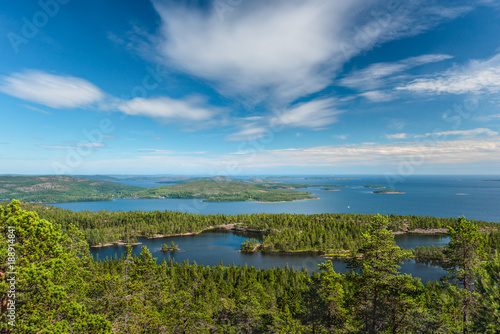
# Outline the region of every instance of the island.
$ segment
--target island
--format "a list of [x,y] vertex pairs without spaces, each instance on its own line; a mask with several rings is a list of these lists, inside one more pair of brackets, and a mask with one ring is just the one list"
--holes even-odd
[[321,188],[318,190],[329,191],[340,191],[339,189],[329,188]]
[[146,188],[126,185],[115,181],[105,181],[105,176],[99,176],[97,180],[80,177],[55,175],[47,176],[0,176],[0,199],[5,200],[18,199],[25,202],[49,203],[93,201],[108,201],[127,198],[142,199],[168,198],[185,199],[199,198],[206,202],[250,201],[261,202],[282,202],[313,199],[312,193],[293,190],[315,186],[308,185],[278,182],[259,179],[250,179],[238,180],[222,176],[186,179],[178,178],[181,183],[150,188]]
[[369,185],[362,186],[365,188],[380,189],[384,189],[387,187],[378,185],[371,184]]
[[405,194],[405,192],[403,192],[395,190],[380,190],[376,191],[373,191],[373,193],[380,194]]
[[172,251],[181,250],[177,247],[179,246],[175,244],[174,241],[171,241],[170,245],[164,244],[162,246],[161,251],[165,252]]

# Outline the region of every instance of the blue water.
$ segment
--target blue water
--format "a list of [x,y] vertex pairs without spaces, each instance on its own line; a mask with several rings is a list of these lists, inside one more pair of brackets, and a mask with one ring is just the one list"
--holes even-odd
[[[139,255],[142,246],[146,246],[160,264],[163,259],[167,261],[171,258],[178,262],[187,261],[205,265],[214,266],[220,263],[224,265],[246,265],[264,269],[278,267],[284,268],[286,265],[300,271],[304,266],[309,272],[318,271],[318,264],[327,260],[315,254],[285,254],[239,253],[240,245],[248,238],[233,233],[211,232],[206,232],[199,235],[151,239],[143,238],[137,238],[142,245],[134,246],[132,254]],[[442,268],[428,264],[418,263],[412,260],[407,260],[401,266],[401,272],[410,274],[421,279],[424,284],[430,280],[437,280],[447,274]],[[404,248],[412,248],[413,244],[424,245],[443,245],[450,241],[448,237],[435,236],[399,235],[394,237],[398,245]],[[111,246],[102,248],[91,248],[91,252],[94,258],[103,260],[107,258],[124,256],[125,246]],[[171,240],[178,245],[181,251],[162,252],[160,249],[163,244],[170,244]],[[347,266],[343,260],[332,260],[334,268],[337,272],[347,272]]]
[[[93,211],[107,210],[114,211],[123,211],[142,210],[146,211],[159,210],[179,211],[202,214],[247,214],[264,212],[269,213],[301,213],[305,214],[324,213],[359,213],[417,215],[443,217],[457,217],[463,215],[468,219],[500,222],[500,182],[486,182],[481,180],[490,179],[500,179],[500,176],[456,176],[428,176],[388,177],[381,175],[353,175],[354,180],[319,180],[300,178],[282,179],[278,181],[320,185],[342,184],[347,186],[335,191],[324,191],[317,187],[308,188],[303,190],[313,193],[317,200],[313,200],[278,203],[236,202],[225,202],[207,203],[199,199],[121,199],[105,202],[82,202],[53,204],[57,207],[78,211],[88,210]],[[405,194],[374,194],[372,189],[362,187],[369,184],[375,184],[403,192]],[[149,181],[140,181],[133,184],[148,187],[162,185]]]

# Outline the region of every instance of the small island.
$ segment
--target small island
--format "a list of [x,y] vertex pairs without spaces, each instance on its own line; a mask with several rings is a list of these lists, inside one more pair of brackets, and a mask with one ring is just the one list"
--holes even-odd
[[340,191],[339,189],[329,188],[321,188],[318,190],[329,191]]
[[376,191],[373,191],[373,193],[380,194],[405,194],[405,192],[403,192],[395,190],[380,190]]
[[385,189],[386,187],[378,185],[371,184],[369,185],[362,186],[365,188],[380,189]]
[[179,250],[178,245],[175,244],[174,241],[171,241],[170,245],[168,246],[165,244],[162,245],[161,251],[165,252]]

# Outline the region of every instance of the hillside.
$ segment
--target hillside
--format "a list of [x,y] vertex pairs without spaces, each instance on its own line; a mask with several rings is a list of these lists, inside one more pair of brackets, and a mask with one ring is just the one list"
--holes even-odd
[[27,202],[42,202],[46,203],[112,200],[116,198],[205,198],[205,201],[251,201],[270,202],[299,200],[312,198],[309,193],[281,189],[286,188],[304,187],[299,185],[281,183],[273,183],[257,181],[235,180],[228,178],[221,178],[199,179],[169,186],[163,186],[151,188],[146,188],[124,185],[119,183],[79,177],[51,175],[53,176],[0,176],[0,200],[7,200],[16,199]]
[[[134,195],[138,198],[205,198],[205,202],[234,201],[251,201],[268,202],[289,201],[307,199],[312,199],[309,193],[294,191],[268,188],[268,183],[258,184],[259,185],[235,181],[198,180],[174,185],[143,189]],[[284,188],[287,184],[279,184]]]
[[114,182],[94,180],[78,177],[55,175],[49,176],[0,176],[0,200],[6,200],[17,199],[22,201],[31,202],[43,202],[48,203],[82,201],[111,200],[114,198],[119,198],[129,196],[142,188],[120,184]]

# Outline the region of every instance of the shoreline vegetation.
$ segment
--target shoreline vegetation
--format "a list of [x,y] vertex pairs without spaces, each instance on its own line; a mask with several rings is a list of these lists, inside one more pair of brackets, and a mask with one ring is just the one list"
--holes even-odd
[[183,179],[172,185],[144,188],[117,183],[114,178],[106,179],[102,177],[96,179],[68,176],[53,175],[49,176],[0,176],[0,200],[10,201],[14,198],[24,202],[43,203],[81,202],[90,201],[112,201],[116,199],[193,199],[198,198],[206,202],[217,202],[250,201],[265,203],[287,202],[310,199],[317,199],[312,193],[295,190],[317,186],[258,179],[235,179],[220,176],[201,178]]
[[[490,301],[498,297],[498,274],[500,267],[500,256],[491,252],[493,244],[498,250],[499,238],[480,236],[480,229],[492,229],[498,226],[485,222],[471,223],[462,217],[458,219],[439,219],[428,217],[323,214],[319,215],[264,214],[231,216],[215,215],[194,215],[166,212],[100,212],[96,215],[86,212],[75,212],[13,201],[0,207],[0,219],[5,223],[0,243],[10,245],[15,230],[16,272],[3,268],[4,281],[15,280],[16,327],[22,332],[44,331],[52,333],[70,332],[87,333],[137,332],[166,333],[237,332],[254,333],[358,333],[407,332],[411,333],[454,332],[487,333],[497,331],[498,307]],[[258,247],[283,246],[284,239],[295,241],[297,247],[289,252],[299,252],[303,247],[297,238],[301,236],[319,246],[325,244],[323,238],[333,236],[326,244],[338,241],[352,249],[353,257],[345,260],[352,269],[344,273],[335,272],[332,261],[322,262],[312,274],[304,267],[300,270],[293,267],[260,269],[250,266],[223,265],[207,266],[187,261],[177,262],[171,258],[158,264],[153,252],[143,245],[140,255],[132,255],[132,247],[126,247],[123,257],[94,261],[88,251],[86,240],[98,231],[113,233],[112,226],[118,226],[120,233],[131,232],[136,228],[149,229],[148,235],[154,236],[161,220],[178,233],[226,224],[225,229],[263,230],[262,242],[252,239],[245,241],[246,248],[253,251]],[[423,228],[442,228],[449,225],[450,243],[445,247],[422,247],[409,252],[398,247],[390,230],[412,231],[416,226]],[[437,280],[422,284],[421,280],[400,272],[398,263],[413,256],[439,261],[448,274],[441,285]],[[476,284],[472,302],[464,301],[461,292],[469,290],[465,282]],[[162,249],[174,252],[178,247],[172,241]],[[474,318],[462,322],[462,315],[469,311]],[[360,232],[359,244],[352,245],[348,242],[353,236],[357,240]],[[6,250],[2,255],[4,263],[11,262]],[[274,240],[265,237],[281,235],[288,238]],[[345,256],[347,250],[326,255]],[[36,208],[38,211],[25,211],[24,207]],[[141,217],[148,223],[141,225]],[[475,330],[467,331],[465,325]],[[374,301],[381,309],[374,308]]]
[[171,241],[170,245],[164,244],[162,246],[161,251],[163,252],[176,251],[181,249],[173,242],[175,241]]
[[[247,251],[281,254],[305,252],[315,252],[321,256],[335,258],[346,258],[351,251],[355,252],[360,246],[360,241],[366,232],[373,215],[365,214],[332,213],[324,214],[251,214],[229,215],[214,214],[206,215],[166,211],[100,211],[96,212],[84,211],[79,212],[31,203],[21,203],[22,207],[28,210],[37,212],[40,218],[56,223],[63,232],[71,233],[73,227],[81,231],[86,242],[93,248],[99,248],[120,245],[139,245],[136,238],[165,238],[177,236],[190,236],[213,230],[219,230],[258,236],[253,245],[243,245],[242,250]],[[388,215],[389,229],[392,234],[411,234],[446,235],[448,226],[455,227],[459,218],[443,218],[418,216]],[[474,221],[488,242],[489,249],[500,249],[500,237],[499,224],[480,221]]]
[[378,194],[405,194],[405,192],[394,190],[379,190],[377,191],[373,191],[373,193]]
[[387,187],[378,185],[371,184],[369,185],[362,186],[365,188],[378,189],[384,189]]

